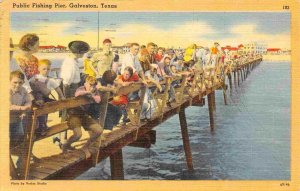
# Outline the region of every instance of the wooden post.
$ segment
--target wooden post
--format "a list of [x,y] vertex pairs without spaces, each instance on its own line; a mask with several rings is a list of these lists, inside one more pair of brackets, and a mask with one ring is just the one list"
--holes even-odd
[[10,175],[12,180],[18,180],[18,177],[15,166],[14,165],[11,155],[10,156]]
[[33,114],[31,116],[32,118],[28,120],[28,124],[26,128],[25,138],[24,147],[24,156],[22,156],[23,160],[22,161],[21,174],[21,178],[27,180],[29,175],[30,162],[31,158],[32,151],[34,142],[34,136],[37,123],[37,116],[35,112],[33,112]]
[[[178,90],[179,95],[177,101],[176,99],[177,103],[182,103],[182,101],[184,97],[183,93],[184,95],[185,85],[187,80],[187,76],[185,75],[183,75],[181,84],[180,85],[179,92]],[[178,107],[177,112],[178,113],[180,109],[180,107]],[[193,77],[196,78],[196,77],[197,76]],[[191,99],[192,101],[192,98]]]
[[216,111],[216,107],[215,98],[215,91],[212,91],[211,96],[212,94],[212,98],[213,110]]
[[236,74],[237,70],[235,70],[234,73],[234,83],[235,89],[237,89],[237,85]]
[[164,119],[163,118],[164,113],[164,109],[168,101],[169,97],[169,92],[171,85],[171,79],[170,77],[166,77],[166,81],[165,88],[162,99],[162,102],[158,109],[160,116],[160,120]]
[[[104,126],[107,112],[108,102],[110,96],[110,92],[102,92],[101,95],[101,101],[99,111],[100,111],[99,116],[99,122],[100,126],[104,129]],[[98,150],[96,154],[93,157],[93,161],[95,167],[98,162],[99,156],[101,144],[102,141],[100,139],[100,142],[98,146]]]
[[211,130],[214,130],[214,112],[213,107],[212,94],[208,94],[207,96],[208,102],[209,115],[210,119],[210,124]]
[[224,100],[224,104],[227,105],[227,93],[226,92],[227,88],[225,83],[224,82],[222,86],[223,88],[223,94]]
[[237,77],[238,79],[237,78],[238,82],[238,87],[240,84],[240,69],[238,69],[237,72]]
[[114,180],[124,180],[124,177],[123,162],[122,149],[121,149],[115,153],[114,154],[110,156],[111,173],[111,179]]
[[193,170],[192,154],[191,151],[190,145],[188,132],[186,118],[185,113],[185,109],[183,108],[181,108],[179,113],[179,117],[181,129],[182,136],[184,149],[185,153],[186,159],[188,170]]
[[233,89],[232,84],[232,78],[231,73],[228,73],[227,77],[228,75],[228,77],[230,89],[230,96],[232,93],[232,87]]

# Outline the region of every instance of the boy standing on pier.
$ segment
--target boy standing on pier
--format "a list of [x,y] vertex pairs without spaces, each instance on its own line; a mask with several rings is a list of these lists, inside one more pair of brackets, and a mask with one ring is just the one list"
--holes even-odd
[[[10,127],[9,131],[10,135],[10,149],[22,143],[22,142],[24,138],[24,127],[26,124],[25,117],[27,112],[31,110],[32,103],[29,95],[26,90],[22,85],[24,84],[25,76],[22,72],[17,70],[10,73]],[[19,159],[17,165],[17,167],[20,163]],[[20,155],[23,153],[19,153]]]

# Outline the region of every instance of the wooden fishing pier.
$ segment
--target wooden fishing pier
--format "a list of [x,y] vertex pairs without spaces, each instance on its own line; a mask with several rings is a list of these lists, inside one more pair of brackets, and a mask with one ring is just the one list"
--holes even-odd
[[[140,83],[136,83],[126,88],[121,89],[115,94],[119,95],[140,90],[141,92],[139,101],[129,102],[128,114],[131,121],[126,127],[117,128],[110,132],[102,134],[102,140],[98,151],[88,158],[80,148],[73,151],[51,155],[31,161],[32,152],[34,151],[34,143],[49,138],[57,134],[68,131],[69,127],[66,121],[50,126],[45,136],[39,136],[35,135],[37,117],[47,114],[53,113],[91,103],[91,100],[86,97],[80,97],[47,103],[42,108],[34,108],[30,116],[30,123],[26,126],[25,139],[23,144],[11,150],[10,165],[10,171],[12,179],[31,180],[60,180],[73,179],[105,159],[110,157],[111,174],[111,178],[115,180],[120,180],[124,179],[122,149],[126,146],[130,146],[146,148],[150,148],[152,144],[155,144],[156,136],[155,127],[175,115],[179,114],[180,125],[187,166],[187,170],[193,170],[193,162],[189,139],[185,110],[189,106],[201,106],[205,105],[205,97],[207,97],[211,130],[215,129],[214,120],[214,114],[216,110],[215,95],[215,91],[219,90],[223,91],[224,99],[224,103],[227,104],[227,88],[232,94],[233,86],[238,87],[247,77],[252,70],[262,61],[262,57],[256,57],[244,63],[231,63],[227,65],[232,67],[223,68],[221,73],[216,76],[210,77],[205,76],[205,71],[195,73],[192,86],[185,86],[187,78],[184,74],[182,77],[167,78],[164,83],[166,90],[162,93],[155,92],[154,97],[158,104],[157,112],[152,116],[150,120],[144,122],[140,120],[141,111],[146,90],[146,86]],[[103,127],[106,116],[107,106],[113,95],[109,92],[101,92],[101,97],[99,122]],[[167,106],[168,90],[173,80],[181,79],[181,85],[176,90],[176,102]],[[12,156],[16,153],[22,153],[22,163],[20,169],[16,169],[13,163]],[[205,91],[201,88],[207,81],[212,83],[206,87]],[[82,143],[87,139],[83,139],[79,141]],[[227,86],[226,81],[228,81],[229,87]]]

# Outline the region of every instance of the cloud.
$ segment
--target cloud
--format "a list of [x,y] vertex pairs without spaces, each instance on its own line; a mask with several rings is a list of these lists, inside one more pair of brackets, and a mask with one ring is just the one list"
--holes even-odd
[[231,27],[229,31],[232,33],[232,37],[222,39],[223,44],[228,44],[236,42],[236,44],[242,43],[243,44],[251,42],[257,42],[264,43],[268,46],[266,47],[286,48],[290,49],[290,34],[288,33],[272,34],[259,32],[257,29],[258,28],[256,24],[244,24],[240,25],[236,25]]
[[[129,42],[137,42],[140,44],[146,44],[149,42],[154,42],[163,47],[186,47],[192,43],[204,46],[211,46],[215,40],[219,41],[221,45],[230,45],[234,46],[251,42],[259,42],[266,43],[269,47],[290,48],[290,33],[276,34],[270,34],[258,32],[256,24],[251,23],[247,23],[239,25],[233,25],[227,30],[230,34],[225,37],[211,25],[203,21],[191,21],[189,22],[180,23],[171,27],[158,28],[153,25],[143,23],[123,24],[111,31],[106,31],[100,28],[99,38],[100,36],[100,46],[103,39],[108,38],[112,39],[114,45],[122,45]],[[39,27],[28,29],[19,29],[11,32],[14,43],[17,43],[22,36],[27,33],[37,33],[40,37],[40,45],[62,45],[66,46],[70,41],[77,40],[82,40],[88,42],[93,47],[97,47],[97,39],[98,37],[96,28],[91,29],[82,27],[78,28],[74,23],[68,22],[63,22],[61,23],[44,23]]]

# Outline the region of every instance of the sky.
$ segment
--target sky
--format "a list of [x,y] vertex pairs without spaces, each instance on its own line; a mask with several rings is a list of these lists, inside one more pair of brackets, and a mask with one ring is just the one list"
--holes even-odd
[[103,39],[108,38],[112,39],[113,45],[119,46],[129,42],[137,42],[140,44],[146,44],[149,42],[153,42],[163,47],[179,47],[184,48],[193,43],[201,46],[208,47],[212,46],[213,42],[217,41],[223,46],[229,45],[233,46],[253,42],[263,43],[272,48],[285,48],[290,49],[290,13],[286,12],[98,12],[13,12],[11,15],[11,27],[10,36],[13,40],[13,44],[17,44],[22,36],[28,33],[36,33],[40,38],[40,45],[60,45],[67,46],[70,41],[77,40],[83,40],[89,43],[93,47],[97,47],[98,27],[99,20],[99,39],[101,47]]

